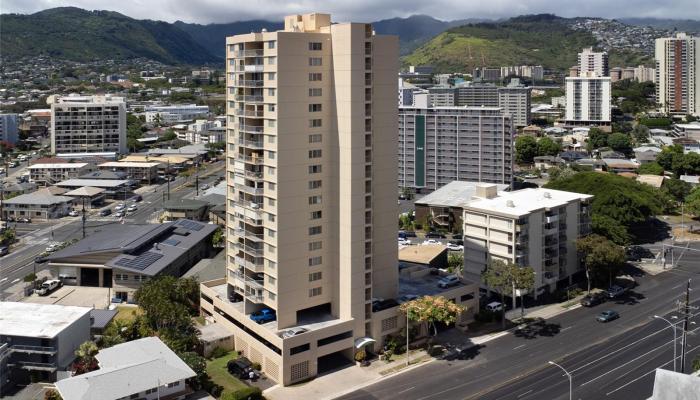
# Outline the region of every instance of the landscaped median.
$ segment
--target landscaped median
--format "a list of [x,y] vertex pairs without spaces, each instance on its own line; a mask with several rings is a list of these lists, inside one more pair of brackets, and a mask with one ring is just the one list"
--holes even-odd
[[228,372],[227,365],[230,360],[235,360],[238,356],[237,351],[232,351],[220,356],[206,361],[206,371],[212,382],[224,388],[221,397],[222,400],[235,400],[262,399],[261,389],[249,385],[235,377]]

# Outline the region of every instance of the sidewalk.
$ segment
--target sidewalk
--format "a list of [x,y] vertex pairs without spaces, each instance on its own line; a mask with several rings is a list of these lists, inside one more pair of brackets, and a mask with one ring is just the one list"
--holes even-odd
[[[587,294],[585,293],[572,298],[565,302],[546,305],[528,308],[525,309],[525,318],[541,318],[546,319],[551,318],[565,312],[581,307],[579,301]],[[521,315],[521,310],[518,308],[506,312],[506,318],[511,321],[519,319]]]

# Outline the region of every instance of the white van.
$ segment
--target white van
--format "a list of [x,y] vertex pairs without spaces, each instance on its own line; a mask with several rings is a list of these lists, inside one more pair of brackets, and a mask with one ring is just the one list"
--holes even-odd
[[49,294],[62,285],[61,281],[59,280],[48,280],[44,282],[43,282],[39,289],[36,290],[37,294],[41,296],[45,296]]
[[488,304],[487,304],[485,308],[485,309],[489,311],[494,312],[502,311],[503,309],[503,304],[499,302],[492,302]]

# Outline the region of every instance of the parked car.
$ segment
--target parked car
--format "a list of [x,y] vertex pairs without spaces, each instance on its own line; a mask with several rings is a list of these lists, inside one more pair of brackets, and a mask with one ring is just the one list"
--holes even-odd
[[448,243],[456,245],[460,245],[462,246],[464,245],[464,241],[460,239],[461,240],[450,240]]
[[227,364],[227,368],[229,373],[234,376],[240,379],[247,379],[251,370],[253,370],[251,361],[245,357],[241,357],[234,360],[230,360]]
[[120,211],[125,209],[125,205],[123,203],[119,203],[115,208],[115,211]]
[[428,238],[440,239],[444,239],[445,237],[445,235],[439,232],[431,231],[432,232],[428,232],[425,237]]
[[373,312],[377,312],[391,308],[399,305],[399,304],[396,300],[392,299],[386,299],[388,300],[383,300],[375,302],[372,303],[372,310]]
[[46,252],[50,252],[49,253],[57,251],[60,247],[60,244],[58,243],[52,243],[46,248]]
[[606,310],[599,314],[595,319],[599,322],[603,322],[603,323],[611,321],[620,317],[619,313],[613,310]]
[[41,288],[37,289],[37,294],[41,296],[45,296],[49,294],[58,288],[62,286],[62,282],[59,280],[48,280],[44,282],[43,282],[40,287]]
[[498,302],[491,302],[485,306],[485,309],[489,311],[494,312],[502,311],[504,308],[502,303]]
[[250,319],[260,324],[276,320],[276,315],[275,311],[269,308],[264,308],[260,310],[255,312],[250,315]]
[[9,254],[9,250],[8,246],[0,246],[0,256],[3,256]]
[[17,222],[24,223],[31,223],[31,218],[26,217],[22,217],[17,219]]
[[603,303],[605,300],[605,294],[603,293],[593,293],[595,294],[590,294],[583,297],[580,302],[581,305],[587,307],[592,307],[599,304]]
[[139,208],[134,204],[130,205],[127,209],[127,212],[133,212],[137,210]]
[[109,208],[104,208],[106,209],[101,210],[99,214],[101,216],[107,216],[111,214],[112,212],[113,211]]
[[136,194],[129,200],[133,202],[138,202],[142,201],[142,196],[138,194]]
[[464,247],[465,246],[456,244],[450,243],[447,244],[447,249],[453,251],[463,251],[464,249]]
[[407,302],[412,301],[418,298],[418,295],[408,294],[400,297],[399,296],[398,303],[401,304]]
[[45,257],[47,256],[38,255],[40,256],[35,257],[34,262],[38,264],[44,263],[48,261],[49,260]]
[[455,275],[449,275],[442,278],[438,281],[438,287],[441,288],[446,288],[458,285],[461,281],[459,277]]
[[308,330],[308,329],[301,327],[295,327],[281,332],[280,336],[283,338],[287,338],[302,334],[309,331]]
[[79,216],[79,212],[75,210],[71,210],[68,215],[72,217],[76,217]]
[[119,218],[121,218],[125,216],[125,212],[124,210],[121,210],[117,211],[114,215],[114,217]]
[[615,298],[625,293],[626,289],[622,287],[617,285],[613,285],[607,290],[607,294],[609,298]]
[[406,239],[398,238],[398,245],[407,246],[411,244],[411,241]]
[[431,245],[440,244],[440,242],[434,239],[427,239],[422,242],[423,245]]
[[626,260],[629,261],[640,261],[644,258],[651,259],[655,257],[652,251],[647,248],[640,246],[634,245],[636,246],[630,246],[625,250]]

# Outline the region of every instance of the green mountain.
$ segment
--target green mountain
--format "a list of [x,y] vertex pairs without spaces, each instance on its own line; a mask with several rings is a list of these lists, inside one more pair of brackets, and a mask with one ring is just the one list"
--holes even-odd
[[700,33],[700,21],[688,19],[670,19],[648,18],[623,18],[618,20],[628,25],[647,26],[659,29],[663,29],[684,31],[688,33]]
[[190,35],[172,24],[164,22],[147,20],[137,20],[115,12],[103,11],[89,11],[72,7],[64,7],[45,10],[31,15],[9,14],[0,14],[0,46],[3,58],[13,59],[41,54],[61,58],[79,61],[85,61],[97,59],[120,59],[142,57],[170,64],[203,64],[222,61],[192,39]]
[[252,20],[248,21],[241,21],[229,23],[213,24],[202,25],[202,24],[187,23],[180,21],[175,21],[174,26],[189,34],[193,40],[197,42],[209,52],[223,59],[225,56],[225,43],[226,37],[238,34],[247,33],[254,31],[258,32],[264,28],[269,31],[273,31],[283,29],[284,24],[280,22],[274,22],[262,20]]

